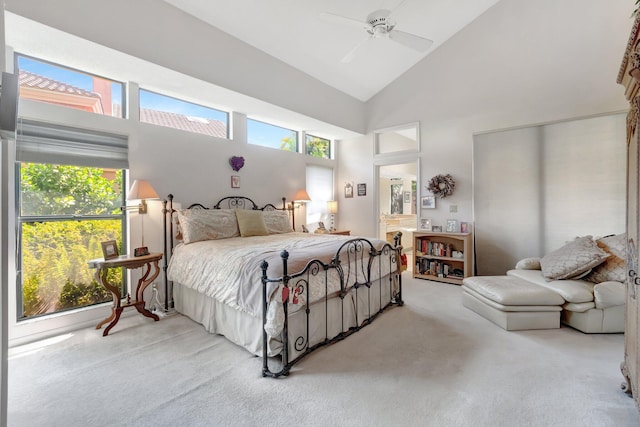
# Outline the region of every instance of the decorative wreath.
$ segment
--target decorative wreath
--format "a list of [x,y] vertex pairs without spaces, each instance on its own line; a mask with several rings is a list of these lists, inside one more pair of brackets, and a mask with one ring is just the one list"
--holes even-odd
[[452,194],[454,190],[455,186],[455,181],[450,174],[443,175],[439,174],[430,179],[427,189],[433,193],[436,196],[443,198]]

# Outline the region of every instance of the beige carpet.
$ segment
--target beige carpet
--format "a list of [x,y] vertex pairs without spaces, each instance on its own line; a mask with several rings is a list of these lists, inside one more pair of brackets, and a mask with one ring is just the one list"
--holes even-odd
[[11,349],[9,363],[8,426],[256,426],[260,425],[359,426],[638,426],[638,415],[633,401],[620,390],[622,379],[618,366],[623,358],[623,335],[587,335],[566,327],[554,330],[507,332],[463,307],[460,287],[405,278],[405,306],[387,311],[371,325],[342,342],[322,349],[303,360],[290,377],[276,380],[260,377],[261,360],[218,336],[211,335],[185,317],[177,315],[154,322],[137,315],[122,319],[107,338],[90,328],[48,342]]

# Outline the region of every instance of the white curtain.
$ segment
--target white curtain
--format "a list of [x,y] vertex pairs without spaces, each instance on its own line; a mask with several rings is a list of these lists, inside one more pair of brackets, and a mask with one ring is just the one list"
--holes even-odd
[[[312,201],[306,204],[307,217],[306,220],[307,224],[316,224],[317,222],[326,220],[327,208],[327,201],[333,200],[333,168],[314,165],[307,165],[306,170],[306,189]],[[328,228],[330,224],[324,224]]]

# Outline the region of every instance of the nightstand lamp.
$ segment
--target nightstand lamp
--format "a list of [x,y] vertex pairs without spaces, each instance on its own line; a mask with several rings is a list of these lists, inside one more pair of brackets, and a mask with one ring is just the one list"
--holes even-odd
[[328,201],[327,204],[327,212],[330,214],[331,218],[331,226],[330,231],[335,231],[335,227],[334,220],[335,215],[338,211],[338,202],[336,201]]
[[[147,214],[147,207],[146,200],[159,198],[158,194],[148,181],[144,180],[134,180],[126,198],[127,201],[141,200],[139,204],[134,206],[125,206],[121,207],[122,211],[137,210],[138,214],[143,215]],[[141,246],[134,249],[134,255],[139,256],[149,254],[148,249],[144,245],[144,217],[141,215]]]

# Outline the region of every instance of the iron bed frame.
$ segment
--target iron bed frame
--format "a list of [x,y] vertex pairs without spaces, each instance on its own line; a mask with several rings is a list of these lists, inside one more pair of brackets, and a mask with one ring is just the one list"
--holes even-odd
[[[342,244],[328,263],[318,259],[311,259],[301,271],[289,275],[288,268],[289,251],[285,250],[281,251],[282,267],[282,276],[271,278],[267,275],[269,264],[264,260],[261,264],[262,278],[262,337],[263,357],[262,376],[274,378],[289,375],[292,367],[304,357],[319,348],[342,340],[371,323],[384,311],[393,306],[403,306],[402,293],[401,258],[402,247],[401,242],[402,232],[395,234],[393,246],[388,242],[378,249],[366,238],[351,238]],[[279,369],[273,370],[269,367],[268,344],[268,335],[264,327],[267,323],[267,314],[270,297],[267,290],[271,283],[281,286],[281,298],[284,315],[284,324],[281,336],[282,348],[280,355]],[[305,297],[302,305],[304,329],[292,340],[290,336],[289,319],[289,300],[309,295],[309,285],[312,280],[319,280],[324,283],[324,294],[319,301],[311,302],[309,297]],[[163,204],[165,235],[165,252],[163,269],[165,277],[165,309],[168,309],[168,281],[167,276],[168,260],[173,250],[174,240],[173,215],[175,211],[173,207],[173,195],[170,194]],[[210,209],[291,210],[287,207],[285,198],[281,199],[284,206],[280,209],[269,203],[261,208],[249,198],[240,196],[231,196],[221,199]],[[311,317],[313,310],[324,310],[324,338],[313,345],[310,341]],[[332,336],[329,332],[328,303],[335,298],[339,299],[341,318],[340,332]],[[349,295],[353,296],[355,320],[354,325],[345,326],[345,298]],[[340,282],[340,289],[332,294],[328,290],[329,274],[336,274]],[[291,359],[289,355],[289,343],[293,343],[297,355]],[[209,209],[200,203],[189,205],[189,209]],[[366,304],[361,315],[359,310],[362,293]],[[387,298],[383,298],[383,286],[388,286]],[[387,261],[386,270],[383,270],[383,260],[385,256]],[[376,272],[377,279],[372,280],[372,272]],[[377,305],[374,300],[373,296],[377,296]]]

